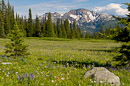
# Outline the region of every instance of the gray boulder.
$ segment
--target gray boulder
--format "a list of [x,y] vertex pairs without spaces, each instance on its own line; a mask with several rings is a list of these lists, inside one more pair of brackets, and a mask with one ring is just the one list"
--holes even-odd
[[102,85],[102,83],[106,83],[110,85],[111,86],[120,86],[120,78],[109,71],[105,68],[103,67],[94,67],[93,69],[88,71],[84,74],[84,78],[88,77],[92,79],[94,79],[97,84],[101,83]]

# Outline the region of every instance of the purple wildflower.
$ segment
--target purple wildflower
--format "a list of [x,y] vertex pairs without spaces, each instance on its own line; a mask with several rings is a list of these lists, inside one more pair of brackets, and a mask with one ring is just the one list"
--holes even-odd
[[31,73],[29,73],[29,77],[31,77]]
[[27,77],[27,73],[24,75],[24,79],[28,78]]
[[18,74],[18,81],[20,81],[20,76]]
[[45,77],[44,73],[43,75],[43,79]]
[[21,75],[21,80],[23,77],[23,75]]

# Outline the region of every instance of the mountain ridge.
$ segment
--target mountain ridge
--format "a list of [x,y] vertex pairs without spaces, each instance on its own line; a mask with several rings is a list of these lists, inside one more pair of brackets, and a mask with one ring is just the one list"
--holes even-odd
[[[73,23],[74,19],[76,22],[76,24],[80,26],[82,30],[82,31],[86,32],[84,31],[89,30],[89,32],[95,31],[98,32],[100,27],[99,27],[102,23],[103,25],[107,24],[107,22],[111,23],[110,25],[112,24],[113,26],[113,22],[115,25],[117,22],[115,18],[111,15],[104,13],[98,13],[93,11],[87,10],[89,9],[80,8],[78,9],[73,9],[63,14],[63,17],[60,13],[56,12],[52,13],[51,12],[52,22],[56,22],[58,18],[61,18],[63,20],[68,19],[69,21],[69,23]],[[46,13],[41,16],[38,17],[41,19],[46,17],[47,19],[48,13]]]

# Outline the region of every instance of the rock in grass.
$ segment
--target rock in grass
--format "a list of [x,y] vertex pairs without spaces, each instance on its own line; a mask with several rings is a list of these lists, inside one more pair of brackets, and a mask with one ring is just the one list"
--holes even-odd
[[2,62],[1,64],[5,65],[9,64],[13,64],[9,62]]
[[109,71],[105,68],[103,67],[94,67],[93,69],[88,71],[84,74],[84,78],[87,78],[88,77],[95,80],[97,84],[101,83],[99,84],[105,83],[109,84],[111,86],[120,86],[120,78]]

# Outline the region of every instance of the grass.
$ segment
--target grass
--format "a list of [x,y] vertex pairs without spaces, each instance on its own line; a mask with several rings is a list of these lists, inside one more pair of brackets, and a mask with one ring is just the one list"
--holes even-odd
[[[24,59],[25,58],[18,58],[16,62],[13,59],[0,56],[0,85],[3,86],[88,86],[88,85],[92,86],[96,86],[96,84],[89,80],[91,79],[85,79],[83,78],[83,74],[94,66],[115,66],[115,62],[112,61],[112,58],[118,54],[115,52],[115,48],[120,46],[120,43],[116,43],[115,41],[109,40],[98,40],[94,39],[82,40],[76,40],[53,38],[25,38],[25,43],[29,45],[29,50],[30,54],[28,58]],[[117,69],[109,68],[110,71],[119,76],[121,80],[121,84],[125,86],[129,86],[130,84],[130,75],[129,70],[123,69]],[[0,39],[0,55],[3,55],[4,53],[5,44],[10,41],[7,39]],[[2,62],[11,62],[12,64],[3,65]]]

